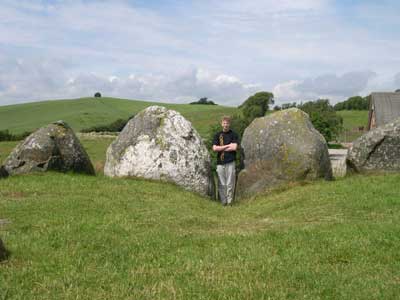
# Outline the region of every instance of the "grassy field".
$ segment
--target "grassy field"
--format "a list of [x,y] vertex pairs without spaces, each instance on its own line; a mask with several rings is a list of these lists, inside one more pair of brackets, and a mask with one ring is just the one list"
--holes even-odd
[[0,130],[8,129],[11,133],[21,133],[25,131],[31,131],[35,129],[57,120],[65,120],[76,132],[84,128],[111,123],[119,118],[127,118],[136,113],[151,105],[161,105],[178,111],[191,122],[201,135],[204,137],[209,127],[224,114],[232,114],[236,112],[236,108],[230,107],[207,105],[169,104],[112,98],[107,98],[85,98],[70,100],[47,101],[6,106],[0,106]]
[[[0,264],[0,299],[296,299],[396,299],[400,293],[400,194],[398,187],[400,175],[354,176],[331,182],[320,181],[312,184],[299,185],[267,195],[262,195],[231,207],[222,207],[217,203],[181,189],[171,184],[131,179],[114,179],[67,174],[48,173],[40,175],[18,176],[0,181],[0,235],[11,252],[10,258]],[[105,149],[112,140],[82,140],[95,165],[99,166],[104,163]],[[0,142],[0,151],[3,159],[14,144]]]
[[368,111],[362,111],[351,110],[347,111],[337,111],[338,115],[342,116],[343,122],[344,131],[340,136],[339,140],[345,142],[350,142],[354,140],[363,134],[363,132],[358,132],[357,129],[362,126],[366,129],[368,122]]
[[[0,130],[8,129],[11,132],[17,134],[26,131],[31,131],[56,120],[64,120],[76,131],[93,126],[108,124],[120,118],[127,118],[132,115],[151,105],[161,105],[178,111],[189,120],[203,137],[206,137],[209,127],[224,114],[233,114],[237,112],[237,108],[220,106],[204,105],[170,104],[103,97],[101,98],[85,98],[70,100],[47,101],[6,106],[0,106]],[[354,130],[361,126],[366,127],[368,119],[368,111],[338,111],[337,113],[343,117],[344,123],[344,132],[339,136],[339,141],[346,142],[350,142],[359,137],[362,133]]]
[[338,115],[342,116],[343,120],[343,124],[345,129],[349,130],[360,127],[361,126],[367,127],[368,121],[368,111],[363,111],[350,110],[346,111],[337,111]]

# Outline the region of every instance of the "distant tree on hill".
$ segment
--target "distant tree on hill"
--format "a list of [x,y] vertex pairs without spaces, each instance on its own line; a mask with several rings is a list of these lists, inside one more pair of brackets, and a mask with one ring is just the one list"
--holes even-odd
[[198,101],[192,102],[189,104],[193,104],[208,105],[217,105],[212,101],[207,99],[209,98],[206,97],[202,97],[204,98],[200,98]]
[[352,96],[345,101],[337,103],[334,107],[335,111],[346,110],[368,110],[369,108],[370,97],[368,96],[364,97],[358,96]]
[[101,93],[100,92],[96,92],[94,95],[94,97],[99,98],[101,97]]
[[399,93],[400,91],[400,89],[396,89],[396,91],[394,92]]
[[265,116],[266,113],[269,109],[269,105],[274,103],[274,97],[272,93],[263,91],[254,94],[242,103],[239,107],[242,111],[245,120],[249,124],[256,118]]

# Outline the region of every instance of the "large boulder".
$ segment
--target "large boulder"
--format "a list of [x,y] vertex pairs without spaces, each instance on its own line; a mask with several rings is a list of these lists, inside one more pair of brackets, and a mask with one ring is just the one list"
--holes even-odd
[[244,163],[245,169],[240,172],[238,177],[237,192],[237,198],[242,198],[251,196],[259,192],[267,191],[294,181],[315,179],[319,178],[332,179],[332,170],[326,142],[324,138],[313,126],[307,114],[296,108],[286,109],[264,117],[255,119],[245,130],[242,140],[242,145],[244,152]]
[[41,172],[51,170],[65,172],[71,171],[79,173],[84,173],[94,175],[95,173],[93,166],[85,150],[71,128],[64,121],[58,121],[41,128],[30,135],[14,149],[4,163],[4,167],[10,175],[22,174],[34,172]]
[[188,120],[177,112],[158,106],[152,106],[142,111],[129,121],[116,140],[109,146],[104,170],[105,175],[113,177],[120,177],[131,176],[173,182],[189,190],[205,195],[212,196],[214,191],[211,169],[210,156],[200,136]]
[[358,172],[362,172],[362,173],[374,171],[400,171],[400,118],[392,122],[374,129],[368,132],[356,140],[350,150],[347,157],[347,162],[349,169]]

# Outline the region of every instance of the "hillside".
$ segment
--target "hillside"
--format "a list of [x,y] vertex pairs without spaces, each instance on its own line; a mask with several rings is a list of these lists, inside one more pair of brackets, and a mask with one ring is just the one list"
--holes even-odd
[[107,124],[121,118],[127,118],[145,108],[151,105],[161,105],[178,111],[191,121],[200,134],[204,136],[208,129],[209,125],[215,122],[218,118],[224,114],[231,114],[235,112],[237,108],[209,105],[169,104],[103,97],[101,98],[83,98],[79,99],[38,102],[15,105],[4,106],[0,106],[0,130],[8,129],[11,133],[20,133],[26,131],[30,131],[57,120],[65,120],[75,131],[94,126]]

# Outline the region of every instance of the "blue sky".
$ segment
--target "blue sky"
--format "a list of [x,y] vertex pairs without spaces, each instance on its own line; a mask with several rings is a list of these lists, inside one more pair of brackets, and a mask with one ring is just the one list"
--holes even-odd
[[205,96],[221,104],[238,105],[255,92],[262,90],[272,91],[278,103],[329,98],[333,104],[354,95],[365,95],[373,91],[391,91],[400,87],[400,18],[400,4],[395,1],[340,1],[318,0],[277,1],[267,0],[240,1],[236,0],[168,1],[121,0],[117,1],[25,1],[0,0],[0,105],[42,100],[89,96],[99,91],[108,96],[183,103]]

